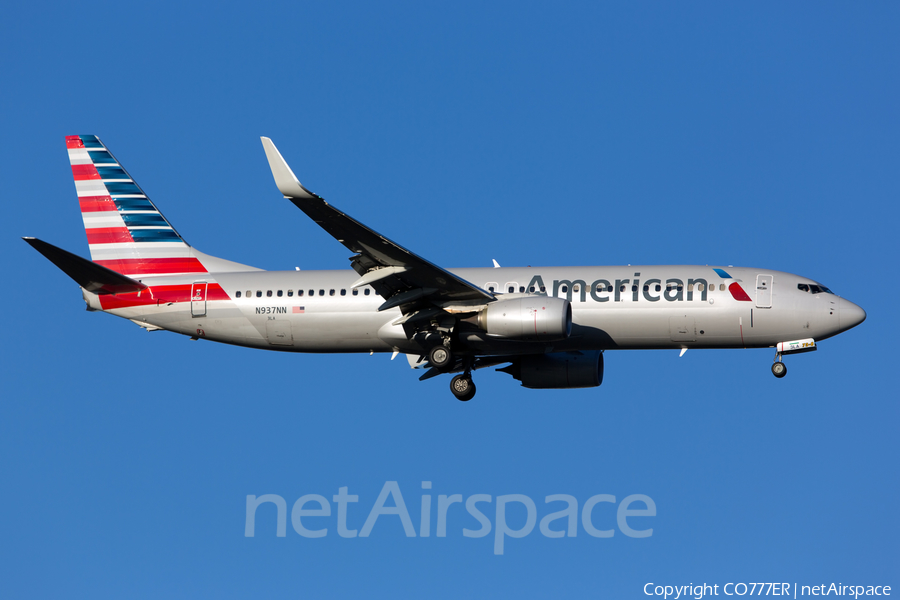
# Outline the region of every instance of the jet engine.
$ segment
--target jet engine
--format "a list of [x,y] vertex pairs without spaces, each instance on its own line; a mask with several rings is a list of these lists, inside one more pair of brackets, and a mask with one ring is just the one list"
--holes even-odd
[[563,352],[540,355],[526,355],[509,366],[498,370],[508,373],[521,382],[523,387],[534,389],[558,389],[596,387],[602,383],[604,366],[603,355],[601,351],[593,351],[577,352]]
[[512,339],[550,341],[566,339],[570,334],[572,327],[572,311],[570,302],[565,299],[543,296],[530,296],[492,302],[476,315],[464,320],[476,325],[489,334]]

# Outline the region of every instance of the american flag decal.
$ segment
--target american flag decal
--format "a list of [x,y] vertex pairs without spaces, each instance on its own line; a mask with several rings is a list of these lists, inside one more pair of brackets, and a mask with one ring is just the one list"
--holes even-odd
[[305,311],[305,307],[303,306],[295,306],[293,307],[292,308],[292,313],[304,313]]

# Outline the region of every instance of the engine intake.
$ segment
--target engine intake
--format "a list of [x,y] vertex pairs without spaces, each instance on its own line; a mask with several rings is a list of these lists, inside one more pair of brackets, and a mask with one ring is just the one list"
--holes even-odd
[[561,298],[542,296],[530,296],[493,302],[475,316],[465,320],[473,323],[489,334],[513,339],[551,341],[565,339],[570,335],[572,327],[572,309],[569,301]]
[[526,355],[509,366],[498,370],[508,373],[521,382],[523,387],[534,389],[561,389],[595,387],[602,383],[604,367],[603,354],[599,351],[588,351],[584,352],[564,352],[539,355]]

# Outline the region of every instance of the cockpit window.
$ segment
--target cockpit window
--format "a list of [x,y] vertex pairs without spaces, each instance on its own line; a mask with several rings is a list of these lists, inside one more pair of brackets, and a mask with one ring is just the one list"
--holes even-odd
[[826,293],[834,295],[834,293],[828,288],[822,285],[810,284],[809,285],[801,283],[797,286],[799,290],[807,292],[811,292],[813,294]]

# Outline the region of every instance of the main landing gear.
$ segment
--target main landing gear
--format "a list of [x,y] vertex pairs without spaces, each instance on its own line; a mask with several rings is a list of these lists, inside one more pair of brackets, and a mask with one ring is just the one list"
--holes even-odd
[[[450,383],[450,390],[459,401],[470,401],[476,393],[476,387],[472,379],[471,373],[474,362],[473,358],[469,356],[461,356],[464,372],[453,377]],[[428,361],[433,368],[443,372],[455,370],[457,366],[457,359],[448,345],[439,344],[432,347],[428,353]]]
[[428,359],[431,365],[441,371],[447,370],[453,363],[453,355],[450,349],[443,345],[436,345],[428,352]]
[[461,401],[468,401],[472,399],[476,392],[476,387],[469,372],[454,376],[451,381],[450,386],[452,392],[457,399]]
[[[472,379],[471,373],[473,360],[471,358],[463,356],[462,360],[464,368],[464,372],[453,377],[450,383],[450,390],[459,401],[468,401],[472,399],[476,392],[476,387]],[[456,359],[453,355],[452,351],[446,345],[437,345],[430,350],[428,354],[428,359],[431,366],[441,371],[447,371],[452,370],[456,365]]]
[[782,355],[779,353],[777,353],[773,364],[771,368],[773,375],[777,378],[783,378],[787,373],[787,367],[782,361]]

